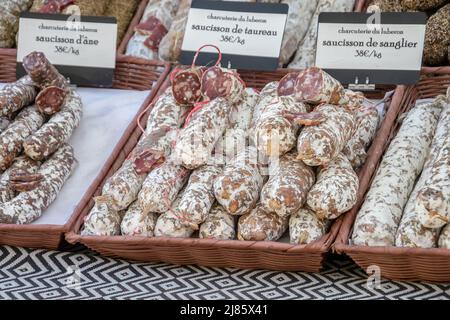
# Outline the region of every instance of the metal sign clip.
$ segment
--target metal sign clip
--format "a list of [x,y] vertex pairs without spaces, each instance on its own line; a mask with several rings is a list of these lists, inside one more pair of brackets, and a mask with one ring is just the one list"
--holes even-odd
[[355,77],[355,82],[352,84],[350,84],[348,85],[348,89],[356,91],[374,91],[375,89],[375,84],[370,84],[370,81],[368,75],[366,78],[365,83],[360,84],[358,76]]

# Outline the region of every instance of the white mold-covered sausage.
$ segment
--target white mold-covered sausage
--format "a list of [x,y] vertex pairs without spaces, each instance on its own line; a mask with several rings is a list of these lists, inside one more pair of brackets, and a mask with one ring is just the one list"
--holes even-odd
[[282,217],[286,217],[297,212],[305,203],[308,192],[315,182],[315,175],[312,169],[304,164],[301,160],[296,159],[295,153],[288,153],[281,158],[278,167],[263,188],[261,194],[260,204],[268,211],[273,212]]
[[281,238],[282,236],[288,228],[289,218],[283,218],[276,214],[265,210],[261,205],[257,205],[250,213],[244,215],[239,218],[237,236],[238,240],[257,241],[275,241]]
[[167,161],[152,171],[151,171],[143,183],[142,188],[138,195],[138,202],[144,212],[150,212],[163,213],[167,211],[171,208],[173,202],[189,177],[190,171],[182,166],[173,164]]
[[202,94],[206,100],[212,100],[220,97],[225,99],[232,104],[238,103],[243,98],[242,95],[244,91],[244,84],[235,70],[223,68],[216,66],[207,69],[202,75],[201,84]]
[[172,205],[172,209],[165,212],[161,214],[158,218],[155,226],[154,233],[156,237],[174,237],[189,238],[196,230],[197,226],[191,225],[187,221],[183,219],[184,217],[177,213],[178,206],[181,199],[184,191],[181,191],[179,195],[175,200]]
[[135,170],[140,174],[147,174],[153,167],[155,161],[161,158],[167,158],[172,151],[173,144],[174,144],[180,127],[184,122],[190,110],[190,107],[178,105],[169,87],[158,99],[150,113],[144,134],[133,151],[130,157],[134,163]]
[[213,189],[213,183],[216,178],[222,171],[222,167],[217,165],[205,165],[193,171],[189,177],[189,181],[178,204],[177,213],[183,216],[190,224],[199,225],[204,222],[208,215],[215,200]]
[[83,228],[81,231],[81,235],[88,236],[109,236],[120,235],[120,227],[122,218],[122,214],[118,211],[111,207],[111,202],[109,198],[104,196],[100,196],[93,199],[95,203],[93,207],[89,213],[84,219],[84,223]]
[[148,3],[140,22],[135,28],[135,32],[127,45],[126,54],[127,55],[149,59],[157,59],[157,53],[161,39],[166,35],[171,25],[174,16],[181,0],[165,0],[157,1],[153,0]]
[[326,165],[339,155],[350,139],[354,131],[355,123],[355,118],[353,113],[341,107],[334,105],[325,104],[318,106],[313,113],[324,115],[325,121],[313,126],[304,127],[299,136],[297,144],[298,158],[302,160],[308,165],[313,166]]
[[[416,202],[416,209],[419,219],[424,226],[428,228],[440,228],[446,225],[450,220],[450,99],[444,102],[444,108],[441,114],[433,141],[434,149],[431,155],[433,158],[429,175],[421,188],[418,192]],[[444,98],[440,97],[437,99],[441,100]]]
[[238,103],[234,104],[230,115],[230,121],[228,129],[225,132],[222,138],[218,142],[215,148],[216,153],[223,153],[227,159],[233,159],[241,150],[247,146],[248,132],[250,128],[254,108],[259,98],[259,94],[254,89],[248,88],[244,91],[242,100]]
[[357,193],[359,186],[359,181],[357,176],[349,161],[344,155],[340,154],[325,167],[321,167],[318,175],[316,184],[310,190],[307,197],[307,205],[317,214],[319,218],[326,219],[334,219],[338,217],[343,213],[351,209],[355,204],[357,200]]
[[29,76],[25,76],[13,83],[4,86],[0,91],[0,116],[5,117],[10,117],[16,112],[24,107],[29,105],[33,102],[36,97],[37,93],[36,86]]
[[[275,81],[267,84],[264,87],[261,91],[259,95],[259,98],[257,103],[255,106],[253,113],[250,127],[252,132],[254,129],[255,125],[263,111],[265,107],[271,103],[273,99],[277,97],[277,93],[279,82]],[[251,138],[254,135],[250,133]]]
[[220,240],[232,240],[236,238],[236,216],[230,215],[221,205],[216,203],[212,208],[207,218],[201,225],[199,231],[199,237],[202,238]]
[[48,122],[43,125],[40,129],[26,139],[23,144],[26,155],[35,160],[44,160],[61,147],[64,143],[68,141],[79,124],[82,116],[82,104],[81,97],[74,90],[70,90],[69,94],[65,98],[64,103],[61,110],[52,116]]
[[378,112],[376,108],[370,108],[368,109],[361,109],[357,112],[356,119],[355,132],[342,151],[343,154],[348,158],[354,169],[361,167],[364,163],[367,157],[366,150],[372,141],[375,135],[378,125],[379,119]]
[[295,101],[294,96],[281,96],[274,100],[268,105],[264,109],[261,113],[255,125],[254,138],[259,152],[269,157],[274,157],[283,155],[295,147],[299,125],[287,119],[283,114],[287,112],[292,113],[305,113],[307,110],[305,104]]
[[257,150],[253,147],[248,147],[240,152],[233,161],[226,166],[223,173],[218,176],[214,183],[214,192],[216,199],[223,207],[227,212],[233,215],[241,215],[247,213],[254,207],[258,200],[263,183],[263,178],[260,172],[257,160]]
[[200,110],[195,113],[187,124],[180,133],[173,152],[175,160],[184,166],[189,169],[194,169],[208,163],[211,158],[211,155],[216,143],[225,131],[228,125],[228,119],[232,106],[228,101],[223,98],[218,98],[205,104]]
[[340,83],[340,82],[321,69],[316,67],[311,67],[306,69],[305,69],[298,74],[295,84],[294,93],[296,99],[301,102],[310,103],[315,105],[324,103],[338,105],[345,101],[346,101],[346,92],[344,88]]
[[140,204],[136,201],[132,203],[125,213],[121,222],[120,229],[122,235],[136,236],[153,237],[154,235],[154,230],[158,216],[158,214],[153,212],[149,212],[145,213],[143,209],[138,205]]
[[402,215],[404,207],[413,188],[415,181],[422,169],[426,158],[429,152],[434,133],[442,106],[438,104],[426,103],[415,106],[407,115],[399,131],[383,157],[369,191],[356,219],[353,231],[352,240],[355,245],[384,246],[394,246],[395,237]]
[[9,167],[16,157],[22,152],[23,148],[22,143],[42,126],[45,121],[45,117],[39,112],[35,106],[30,106],[23,109],[5,131],[0,134],[0,169],[5,170]]
[[30,191],[20,193],[13,199],[0,205],[0,223],[21,224],[28,224],[34,221],[40,217],[45,209],[55,200],[61,188],[72,172],[76,163],[72,146],[65,144],[46,161],[43,163],[38,172],[43,178],[40,182],[38,187]]
[[326,233],[327,224],[326,220],[320,219],[316,214],[316,213],[307,207],[304,207],[299,210],[290,217],[289,221],[289,225],[290,243],[295,244],[308,244],[319,239],[321,237]]
[[184,0],[181,1],[168,32],[161,40],[159,47],[159,55],[160,59],[168,61],[177,61],[181,53],[181,49],[190,8],[192,0]]
[[10,167],[1,175],[0,180],[0,203],[7,202],[11,200],[16,196],[18,191],[11,183],[11,177],[12,177],[19,172],[30,176],[35,175],[39,171],[40,163],[33,160],[25,156],[21,156],[16,158]]
[[288,63],[298,48],[301,41],[308,30],[308,27],[318,3],[318,0],[282,0],[281,3],[289,4],[289,10],[280,53],[279,64],[282,66]]

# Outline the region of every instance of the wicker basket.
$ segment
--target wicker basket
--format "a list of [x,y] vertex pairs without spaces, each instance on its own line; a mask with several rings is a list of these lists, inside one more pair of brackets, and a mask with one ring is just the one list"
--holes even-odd
[[[353,225],[359,210],[364,201],[364,197],[358,197],[359,201],[351,211],[344,216],[339,233],[333,246],[336,252],[347,254],[359,265],[365,270],[370,266],[375,265],[379,266],[383,277],[396,280],[421,280],[441,282],[450,282],[450,250],[444,249],[423,249],[417,248],[383,247],[353,246],[348,243],[351,236]],[[391,108],[399,109],[399,114],[406,112],[414,106],[417,99],[432,98],[444,93],[446,88],[450,85],[450,67],[443,67],[439,68],[422,68],[423,78],[417,85],[399,89],[406,91],[404,96],[396,106],[392,103]],[[361,181],[360,190],[363,196],[368,190],[384,152],[401,125],[398,118],[389,118],[383,125],[369,153],[367,162],[364,166]]]
[[[148,0],[142,0],[137,9],[134,16],[129,25],[128,29],[117,50],[116,67],[114,74],[113,84],[113,88],[121,89],[144,90],[151,90],[153,81],[152,75],[156,72],[161,72],[154,69],[164,64],[149,60],[125,56],[121,54],[126,46],[134,31],[134,27],[138,24],[148,2]],[[16,80],[16,61],[17,49],[0,48],[0,82],[12,82]]]
[[[288,243],[272,242],[239,241],[235,240],[222,241],[207,239],[187,238],[148,237],[112,236],[81,236],[80,232],[84,219],[93,206],[92,196],[100,195],[103,184],[121,165],[136,144],[141,134],[137,127],[129,133],[128,141],[122,150],[116,149],[115,160],[112,166],[105,168],[97,178],[92,188],[96,191],[86,197],[83,202],[77,207],[78,217],[71,232],[66,234],[66,239],[71,243],[82,243],[94,250],[106,256],[117,257],[140,261],[160,261],[182,265],[193,264],[216,267],[258,268],[275,270],[316,272],[321,269],[325,256],[334,240],[341,224],[340,218],[335,222],[328,233],[313,243],[306,245],[293,245]],[[281,79],[289,70],[282,69],[272,72],[258,72],[244,71],[240,72],[242,78],[249,87],[261,88],[268,82]],[[396,117],[395,110],[390,110],[392,117]],[[168,85],[168,83],[160,89],[161,93]],[[401,91],[396,93],[401,96]]]
[[[36,248],[57,249],[62,243],[64,233],[70,230],[76,221],[76,215],[73,215],[65,225],[22,225],[0,224],[0,245],[6,245]],[[103,167],[101,174],[106,174],[108,170],[113,164],[116,159],[115,155],[121,151],[127,145],[129,134],[135,130],[137,116],[145,109],[154,98],[158,91],[158,89],[164,82],[170,70],[170,64],[162,62],[156,62],[157,64],[153,65],[154,69],[149,77],[155,81],[153,88],[133,120],[129,125],[121,138],[115,148],[112,155],[108,158]],[[89,199],[89,196],[96,190],[96,186],[91,186],[85,193],[84,199]]]

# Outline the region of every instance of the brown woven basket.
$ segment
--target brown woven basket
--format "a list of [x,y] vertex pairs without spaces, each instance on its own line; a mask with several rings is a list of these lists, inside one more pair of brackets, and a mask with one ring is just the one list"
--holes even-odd
[[[136,126],[134,130],[130,130],[128,140],[123,149],[116,148],[114,155],[115,160],[112,166],[103,169],[92,187],[95,191],[91,194],[87,194],[76,210],[79,216],[71,231],[65,235],[69,243],[82,243],[94,250],[106,256],[119,257],[131,260],[144,261],[164,262],[183,265],[192,264],[215,267],[259,268],[275,270],[316,272],[321,269],[325,256],[334,240],[341,224],[341,219],[337,220],[326,235],[313,243],[306,245],[295,245],[287,243],[273,242],[240,241],[234,240],[226,241],[192,238],[144,237],[116,236],[81,236],[80,232],[84,219],[93,206],[92,197],[100,195],[103,184],[122,164],[141,136],[141,132]],[[281,69],[274,72],[263,72],[241,71],[241,77],[246,83],[248,87],[262,88],[268,82],[281,79],[289,70]],[[161,93],[169,85],[167,81],[160,89]],[[401,95],[400,90],[396,95]]]
[[[125,56],[121,54],[126,46],[134,31],[134,27],[138,24],[148,2],[148,0],[142,0],[139,5],[129,25],[126,33],[122,40],[117,50],[116,67],[114,74],[113,84],[113,88],[120,89],[145,90],[150,90],[154,81],[153,76],[155,69],[163,64],[155,61],[131,57]],[[8,48],[0,48],[0,82],[11,82],[16,81],[16,62],[17,50]]]
[[[0,245],[6,245],[35,248],[57,249],[63,243],[64,237],[64,233],[70,230],[76,221],[77,214],[73,214],[69,220],[65,225],[22,225],[0,224]],[[135,129],[137,116],[148,106],[158,92],[158,88],[163,84],[170,70],[170,64],[162,62],[157,62],[156,68],[152,73],[151,77],[155,82],[151,91],[133,120],[128,126],[126,130],[116,146],[111,156],[106,161],[99,175],[105,175],[115,162],[117,154],[126,147],[130,135]],[[79,205],[87,205],[83,202],[90,197],[97,187],[96,185],[91,185]]]
[[[367,161],[364,166],[360,182],[360,188],[361,194],[358,198],[358,202],[353,209],[344,216],[339,233],[333,246],[336,252],[347,254],[366,271],[369,266],[375,265],[380,267],[382,277],[397,280],[421,280],[441,282],[450,282],[450,250],[444,249],[423,249],[417,248],[383,247],[353,246],[348,243],[351,236],[353,225],[359,210],[364,201],[364,196],[368,190],[380,162],[383,154],[398,130],[401,124],[399,117],[389,117],[384,123],[369,152]],[[392,102],[391,109],[398,109],[400,115],[408,111],[414,106],[417,99],[432,98],[444,93],[446,89],[450,84],[450,67],[442,67],[438,68],[422,68],[422,79],[417,85],[406,87],[401,86],[398,90],[405,90],[404,98]]]

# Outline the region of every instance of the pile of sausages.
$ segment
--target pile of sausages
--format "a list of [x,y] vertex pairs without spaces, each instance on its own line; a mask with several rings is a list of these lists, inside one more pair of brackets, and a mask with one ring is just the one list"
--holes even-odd
[[210,68],[194,67],[175,70],[171,77],[171,85],[156,101],[150,113],[144,134],[121,168],[106,181],[100,196],[95,198],[95,205],[85,219],[82,235],[122,235],[135,236],[196,237],[223,240],[233,239],[259,241],[277,241],[289,230],[290,241],[295,244],[305,244],[315,241],[325,234],[330,221],[347,211],[355,204],[359,182],[355,172],[365,160],[365,153],[375,134],[379,120],[377,110],[363,105],[364,97],[361,93],[345,90],[340,83],[319,68],[310,68],[298,73],[289,73],[279,81],[269,83],[260,91],[246,87],[236,71],[215,66]]
[[0,169],[2,173],[0,177],[0,223],[17,224],[28,224],[39,218],[47,207],[54,201],[63,185],[74,169],[76,162],[73,149],[67,142],[80,122],[82,113],[82,104],[80,96],[71,89],[68,82],[45,57],[43,53],[33,52],[24,58],[23,65],[28,74],[14,83],[9,84],[0,90],[0,114],[2,118],[2,128],[0,134]]
[[391,143],[383,158],[364,203],[356,219],[352,238],[354,245],[431,248],[438,247],[450,249],[450,88],[445,96],[439,96],[432,102],[419,103],[407,115],[398,133]]

